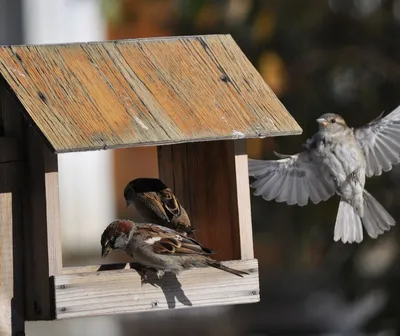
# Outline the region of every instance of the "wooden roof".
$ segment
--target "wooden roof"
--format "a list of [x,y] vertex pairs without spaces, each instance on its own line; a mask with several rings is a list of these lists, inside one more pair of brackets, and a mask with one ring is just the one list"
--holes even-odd
[[301,129],[242,52],[230,35],[198,36],[144,39],[55,45],[0,46],[0,72],[25,109],[31,119],[45,137],[52,148],[56,153],[145,145],[155,145],[185,142],[274,136],[301,133]]

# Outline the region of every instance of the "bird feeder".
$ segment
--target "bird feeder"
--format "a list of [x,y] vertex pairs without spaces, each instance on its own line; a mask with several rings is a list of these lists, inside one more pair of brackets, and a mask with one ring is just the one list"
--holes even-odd
[[[259,302],[258,264],[253,254],[250,197],[245,139],[302,133],[300,128],[229,35],[210,35],[54,45],[4,46],[0,48],[0,218],[1,222],[0,245],[0,326],[7,334],[22,332],[24,320],[46,320],[167,309],[177,293],[184,293],[184,298],[175,304],[178,308]],[[101,150],[135,146],[158,146],[159,177],[173,190],[187,210],[196,229],[196,240],[217,251],[216,259],[226,261],[227,265],[251,273],[242,278],[211,268],[184,271],[173,281],[167,277],[163,286],[171,295],[169,299],[160,288],[140,283],[140,276],[131,269],[102,270],[95,266],[63,268],[61,248],[57,156],[67,152]],[[99,223],[100,234],[108,223]]]

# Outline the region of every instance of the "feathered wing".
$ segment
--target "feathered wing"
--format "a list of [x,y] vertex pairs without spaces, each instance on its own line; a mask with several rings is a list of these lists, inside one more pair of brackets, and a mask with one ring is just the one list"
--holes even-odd
[[136,193],[136,197],[144,204],[159,218],[160,218],[166,222],[170,222],[170,218],[167,213],[165,209],[164,204],[160,198],[160,196],[158,192],[146,192],[144,193]]
[[203,246],[195,240],[166,227],[154,224],[140,224],[140,225],[134,234],[141,236],[146,244],[152,247],[153,252],[158,254],[179,255],[209,255],[214,253],[214,251]]
[[222,264],[218,261],[214,260],[209,257],[214,251],[203,246],[195,240],[184,236],[168,228],[153,224],[141,224],[134,234],[139,235],[155,254],[182,257],[184,256],[192,258],[190,263],[188,263],[189,267],[185,268],[190,268],[195,260],[199,261],[199,266],[203,266],[207,265],[241,277],[246,274],[248,274],[248,272],[233,269]]
[[169,188],[162,190],[159,193],[160,198],[162,201],[165,210],[175,217],[177,217],[181,215],[181,211],[182,207],[179,201]]
[[295,155],[287,156],[276,154],[282,159],[278,160],[261,160],[249,159],[248,163],[249,167],[249,175],[255,177],[257,180],[251,184],[251,188],[257,188],[253,195],[260,196],[269,201],[274,199],[278,202],[286,202],[291,205],[296,204],[303,207],[307,204],[309,199],[315,204],[328,199],[335,194],[335,186],[333,181],[328,174],[318,163],[309,151],[304,151]]
[[354,129],[354,135],[361,145],[365,153],[367,161],[366,175],[369,177],[373,175],[381,175],[382,171],[389,171],[393,165],[400,163],[400,106],[385,117],[381,118],[379,117],[365,126]]

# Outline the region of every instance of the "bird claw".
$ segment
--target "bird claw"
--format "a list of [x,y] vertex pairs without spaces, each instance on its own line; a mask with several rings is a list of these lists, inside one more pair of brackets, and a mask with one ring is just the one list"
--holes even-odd
[[136,270],[136,272],[140,275],[141,279],[141,284],[143,287],[143,284],[147,281],[148,277],[147,275],[148,269],[147,267],[136,263],[131,263],[131,268]]
[[355,182],[359,182],[358,177],[358,170],[356,170],[352,172],[350,176],[351,176],[351,179]]
[[145,272],[144,271],[141,275],[140,273],[141,277],[141,286],[142,286],[147,282],[148,276],[147,278],[147,273]]
[[160,279],[161,279],[165,272],[161,270],[158,270],[156,273],[156,274],[159,280]]

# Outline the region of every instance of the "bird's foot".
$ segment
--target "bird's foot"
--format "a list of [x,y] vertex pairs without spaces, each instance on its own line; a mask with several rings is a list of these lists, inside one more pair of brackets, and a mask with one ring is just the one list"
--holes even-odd
[[148,275],[149,268],[140,264],[136,263],[131,263],[130,266],[133,270],[134,268],[140,276],[141,278],[141,285],[142,285],[146,282],[148,278],[147,273]]
[[350,178],[353,182],[357,183],[361,183],[359,181],[358,174],[359,176],[359,169],[357,169],[350,174]]
[[158,270],[156,273],[156,274],[159,280],[160,279],[161,279],[165,272],[161,270]]

